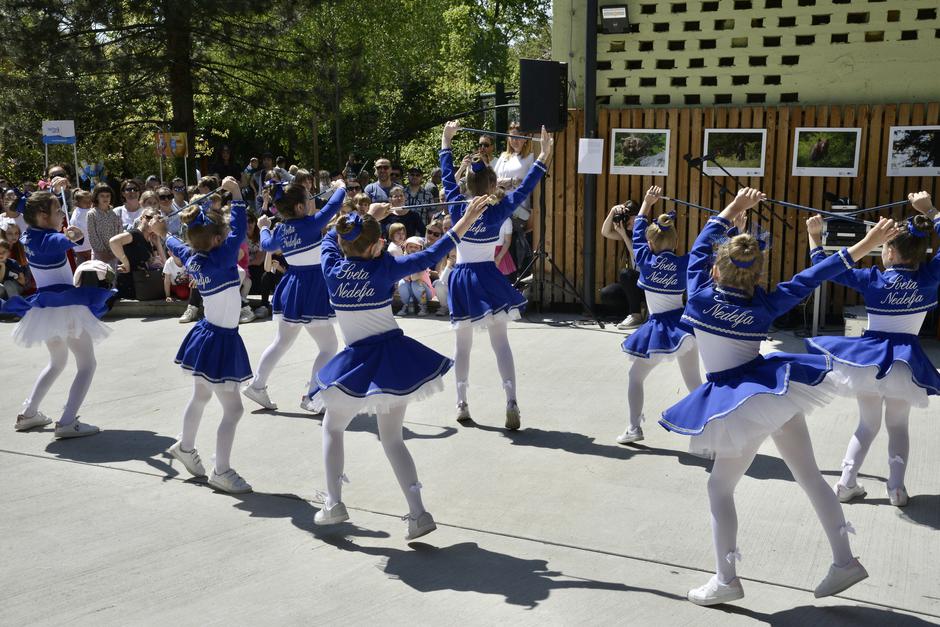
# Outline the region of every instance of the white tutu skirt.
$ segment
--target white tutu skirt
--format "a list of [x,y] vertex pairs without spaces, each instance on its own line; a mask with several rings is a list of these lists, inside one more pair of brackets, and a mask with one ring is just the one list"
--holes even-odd
[[710,422],[700,435],[694,435],[690,438],[689,453],[708,458],[716,456],[733,457],[739,456],[756,442],[761,442],[781,428],[797,414],[805,415],[830,403],[836,395],[835,386],[827,380],[814,386],[790,381],[788,389],[784,395],[763,394],[751,397],[736,409],[721,419]]
[[879,370],[877,366],[857,367],[835,361],[829,377],[836,385],[836,392],[841,396],[857,398],[858,394],[872,394],[887,398],[903,400],[918,408],[926,408],[929,404],[929,397],[927,391],[915,383],[911,369],[905,362],[895,362],[883,378],[877,378]]
[[97,343],[110,335],[111,329],[103,323],[84,305],[69,305],[56,307],[34,307],[28,310],[12,331],[13,340],[18,345],[28,348],[55,338],[63,339],[78,338],[85,332],[90,336],[93,342]]

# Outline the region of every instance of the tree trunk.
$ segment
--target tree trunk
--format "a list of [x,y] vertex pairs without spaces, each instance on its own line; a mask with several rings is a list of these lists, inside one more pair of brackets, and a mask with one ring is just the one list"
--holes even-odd
[[177,2],[173,0],[164,0],[162,9],[166,25],[165,38],[167,49],[170,97],[172,108],[172,131],[187,133],[187,148],[190,159],[195,159],[195,129],[193,83],[192,68],[190,61],[192,54],[192,37],[191,33],[192,15],[192,4],[188,2]]

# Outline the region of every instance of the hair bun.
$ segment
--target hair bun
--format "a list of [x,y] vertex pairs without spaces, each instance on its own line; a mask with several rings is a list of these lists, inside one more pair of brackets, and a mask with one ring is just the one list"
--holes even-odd
[[344,215],[339,217],[336,223],[336,229],[339,234],[347,234],[352,230],[353,226],[347,218],[348,217]]
[[932,230],[932,223],[929,218],[928,218],[922,214],[918,214],[912,217],[912,221],[913,225],[919,230],[928,233]]
[[656,223],[663,229],[669,229],[673,227],[675,222],[672,214],[668,213],[664,213],[657,216]]

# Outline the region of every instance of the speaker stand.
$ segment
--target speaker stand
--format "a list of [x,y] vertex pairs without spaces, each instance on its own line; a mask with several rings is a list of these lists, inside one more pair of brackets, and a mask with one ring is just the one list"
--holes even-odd
[[545,277],[546,269],[546,262],[551,265],[552,270],[560,275],[565,285],[564,290],[571,293],[587,312],[600,329],[605,329],[605,323],[599,320],[593,308],[589,307],[575,287],[545,249],[546,212],[546,178],[544,174],[540,179],[539,226],[539,245],[532,252],[532,258],[519,274],[519,278],[514,285],[517,290],[531,270],[534,276],[529,286],[535,286],[535,300],[541,312],[545,284],[555,287],[554,283]]

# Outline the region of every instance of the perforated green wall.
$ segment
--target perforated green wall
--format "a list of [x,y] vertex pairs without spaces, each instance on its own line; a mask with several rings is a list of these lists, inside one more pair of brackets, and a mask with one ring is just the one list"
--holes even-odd
[[[805,104],[914,102],[940,100],[940,0],[815,0],[625,1],[601,0],[600,5],[625,4],[637,32],[616,35],[598,34],[597,103],[607,107],[801,103]],[[569,105],[583,107],[585,17],[585,0],[553,0],[553,59],[569,63]]]

